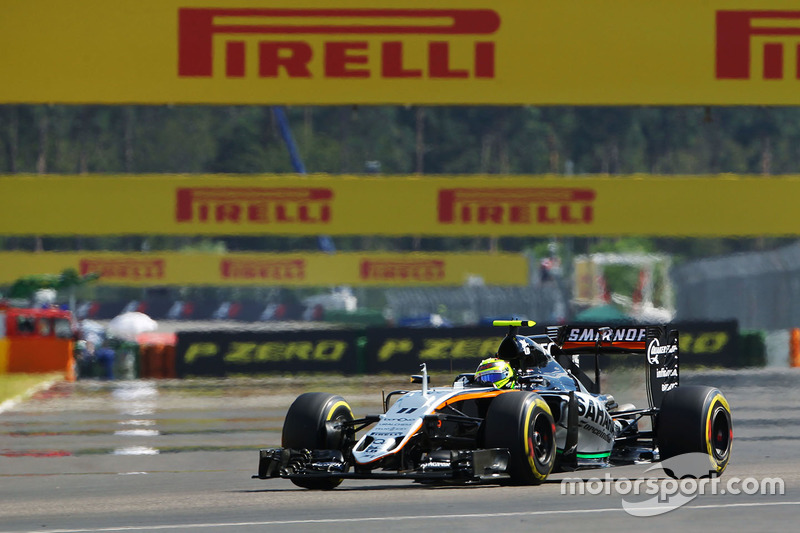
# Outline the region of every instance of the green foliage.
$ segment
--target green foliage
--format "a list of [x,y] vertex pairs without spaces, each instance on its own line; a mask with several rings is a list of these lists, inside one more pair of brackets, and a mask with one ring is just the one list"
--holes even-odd
[[14,399],[23,399],[28,397],[40,388],[58,380],[63,379],[63,374],[58,373],[36,374],[24,374],[16,373],[8,374],[4,373],[0,375],[0,403]]
[[[604,266],[603,270],[607,289],[611,293],[616,293],[626,296],[633,296],[639,288],[641,267],[623,264],[611,264]],[[654,242],[650,239],[635,237],[626,237],[615,239],[603,239],[595,243],[591,248],[592,253],[644,254],[654,252]],[[660,287],[665,281],[654,275],[656,287]]]
[[640,237],[622,237],[614,239],[601,239],[594,243],[590,248],[590,253],[654,253],[652,240]]
[[62,290],[84,285],[92,281],[99,279],[100,275],[97,273],[89,273],[82,276],[74,268],[67,268],[60,274],[34,274],[21,277],[12,284],[8,292],[9,298],[30,298],[37,290],[48,289]]
[[227,248],[224,242],[208,238],[204,238],[192,243],[186,244],[180,247],[180,251],[185,252],[216,253],[227,253]]
[[[417,156],[421,157],[424,174],[524,173],[712,173],[735,172],[762,174],[798,173],[800,163],[800,108],[608,107],[442,107],[348,106],[344,107],[294,107],[286,110],[300,152],[310,172],[364,173],[366,161],[380,161],[382,173],[415,173]],[[0,172],[95,173],[202,172],[247,173],[291,172],[291,165],[270,106],[51,106],[1,105],[0,110]]]
[[610,293],[618,293],[627,296],[634,294],[639,282],[639,269],[628,265],[607,265],[604,270],[605,279],[607,288]]

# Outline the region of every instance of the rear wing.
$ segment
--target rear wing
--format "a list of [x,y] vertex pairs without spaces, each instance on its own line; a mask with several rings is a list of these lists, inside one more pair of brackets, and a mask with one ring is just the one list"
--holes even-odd
[[[578,325],[548,326],[547,336],[555,347],[551,352],[565,368],[570,369],[592,392],[600,393],[600,376],[598,356],[602,354],[625,354],[644,356],[646,363],[646,378],[650,407],[659,407],[665,392],[679,386],[679,332],[660,325],[640,326],[625,326],[605,327]],[[588,378],[579,365],[579,355],[595,355],[594,380],[590,386],[584,381]]]

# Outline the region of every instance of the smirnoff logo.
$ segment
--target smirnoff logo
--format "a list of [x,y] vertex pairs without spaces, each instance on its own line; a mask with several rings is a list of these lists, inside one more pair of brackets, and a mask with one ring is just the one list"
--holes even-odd
[[91,273],[99,273],[104,281],[116,280],[126,280],[130,281],[163,279],[165,276],[165,259],[112,259],[99,258],[95,259],[82,259],[79,263],[79,269],[82,276]]
[[411,280],[415,281],[432,282],[443,280],[445,276],[445,263],[441,260],[362,260],[360,266],[360,279],[365,280],[396,281]]
[[461,189],[440,189],[438,197],[438,219],[440,223],[451,224],[476,224],[483,225],[522,224],[557,225],[561,224],[580,225],[591,224],[594,218],[593,204],[596,196],[595,190],[580,188],[548,188],[526,187],[527,188],[491,189],[487,188]]
[[[496,11],[489,9],[372,9],[340,8],[318,9],[286,8],[180,8],[178,12],[178,76],[184,78],[221,76],[214,69],[215,41],[224,49],[224,76],[230,79],[256,75],[247,71],[247,64],[257,65],[258,78],[337,79],[348,78],[420,79],[490,79],[495,77],[495,42],[488,38],[500,28],[500,17]],[[409,46],[409,38],[425,39],[423,48]],[[258,60],[251,63],[246,58],[255,53]],[[457,64],[454,51],[457,47],[460,60]]]
[[305,267],[305,260],[301,259],[281,260],[228,259],[223,259],[220,263],[220,271],[222,278],[227,279],[268,280],[282,281],[303,280],[306,276]]
[[568,330],[566,337],[566,342],[589,342],[593,343],[599,340],[603,342],[612,342],[616,343],[623,342],[643,342],[646,338],[647,328],[641,327],[636,327],[612,328],[606,329],[573,327]]
[[194,222],[216,224],[327,224],[331,219],[333,191],[327,188],[178,188],[176,194],[176,221],[180,223]]
[[[735,79],[746,80],[755,77],[767,80],[783,80],[787,75],[784,71],[784,53],[790,54],[789,64],[794,65],[794,71],[788,75],[800,80],[800,10],[719,10],[716,16],[716,79]],[[761,63],[761,72],[752,72],[752,65]]]

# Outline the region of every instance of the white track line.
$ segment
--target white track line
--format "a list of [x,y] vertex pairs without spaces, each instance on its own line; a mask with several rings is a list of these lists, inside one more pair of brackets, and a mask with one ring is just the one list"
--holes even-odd
[[[495,513],[461,514],[411,516],[347,518],[266,521],[250,522],[196,523],[161,525],[139,526],[125,526],[102,528],[45,530],[49,533],[91,533],[125,531],[149,531],[178,529],[251,527],[324,524],[337,524],[367,522],[390,522],[441,519],[450,520],[465,519],[498,518],[520,516],[540,516],[574,514],[624,513],[623,508],[601,508],[599,509],[578,509],[543,511]],[[680,507],[684,510],[699,509],[723,509],[753,507],[798,506],[800,501],[791,501],[787,502],[762,502],[701,505]],[[39,529],[34,532],[39,533],[44,530]]]

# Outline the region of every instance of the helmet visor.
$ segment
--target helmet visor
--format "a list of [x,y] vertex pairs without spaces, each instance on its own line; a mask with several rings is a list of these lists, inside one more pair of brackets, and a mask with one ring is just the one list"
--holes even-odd
[[493,383],[500,381],[508,377],[508,373],[499,371],[495,372],[483,373],[476,377],[478,381],[482,382]]

